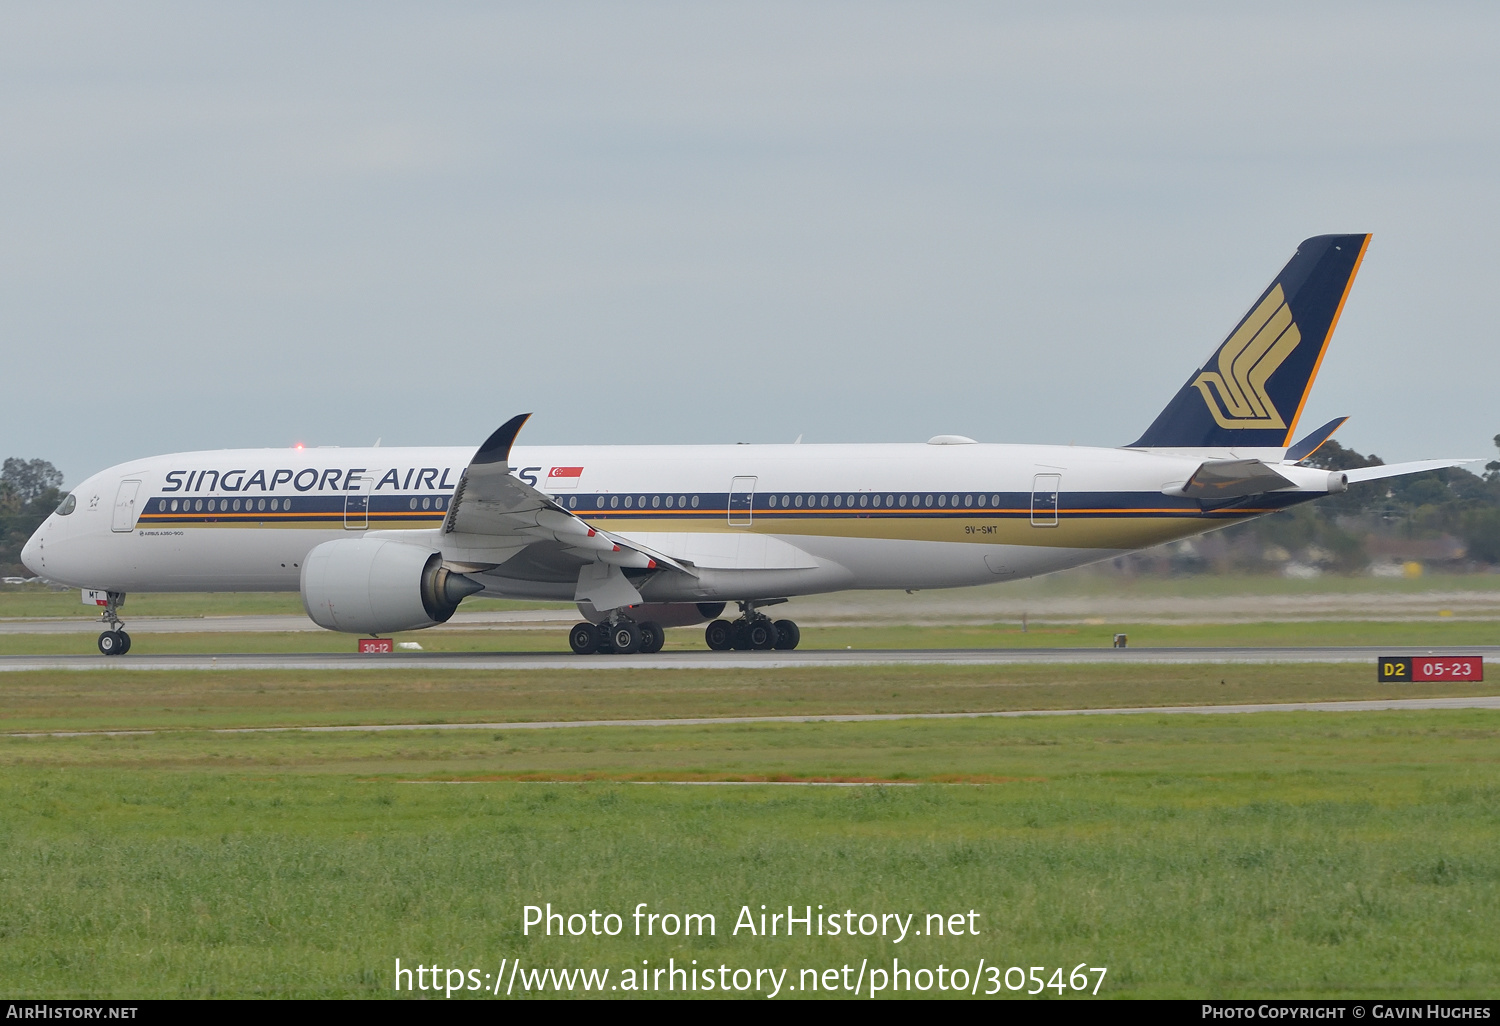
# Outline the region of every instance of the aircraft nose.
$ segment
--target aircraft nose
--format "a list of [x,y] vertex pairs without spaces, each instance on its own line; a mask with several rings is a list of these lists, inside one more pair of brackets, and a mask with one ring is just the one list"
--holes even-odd
[[44,576],[43,572],[44,566],[43,559],[44,543],[41,529],[37,530],[25,544],[20,555],[21,561],[32,574],[39,576]]

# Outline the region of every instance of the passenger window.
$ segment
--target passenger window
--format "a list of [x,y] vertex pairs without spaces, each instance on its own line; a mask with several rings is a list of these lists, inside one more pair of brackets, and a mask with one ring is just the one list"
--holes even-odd
[[768,508],[775,508],[776,504],[776,497],[773,495],[768,497],[767,504]]
[[605,501],[603,496],[598,496],[596,503],[596,508],[600,509],[604,508]]
[[929,494],[925,496],[924,505],[927,507],[931,507],[933,504],[933,496]]
[[953,495],[951,499],[951,504],[953,507],[957,507],[959,502],[959,496]]
[[272,511],[276,511],[279,507],[279,499],[275,498],[271,498],[270,507]]
[[645,496],[640,496],[638,500],[638,507],[642,509],[646,508],[646,500]]
[[577,496],[573,496],[569,498],[569,508],[574,510],[577,506]]
[[[686,496],[679,495],[678,500],[678,508],[686,508],[687,504]],[[694,504],[696,507],[696,502]]]
[[171,511],[176,512],[179,505],[178,500],[174,499],[171,502]]
[[973,496],[970,494],[964,496],[964,504],[966,508],[973,506]]
[[195,511],[201,512],[203,509],[203,500],[200,499],[195,501]]
[[626,495],[624,505],[626,509],[632,508],[633,498]]
[[430,508],[430,497],[423,497],[421,501],[421,505],[422,509],[426,510]]
[[657,509],[660,505],[660,496],[652,496],[652,507]]
[[266,501],[263,497],[262,499],[258,500],[257,507],[258,511],[266,511]]
[[699,508],[699,496],[695,494],[692,498],[691,503],[692,508]]
[[[235,499],[232,503],[232,509],[236,512],[240,510],[241,506],[241,499]],[[174,504],[174,510],[175,508],[175,502]]]
[[829,503],[829,496],[825,494],[821,496],[820,502],[820,506],[826,508]]
[[938,506],[942,507],[946,506],[946,496],[941,496],[941,494],[938,498]]
[[863,508],[867,506],[869,498],[867,495],[861,495],[859,500],[861,508]]
[[610,499],[610,508],[618,508],[619,502],[619,496],[612,496]]
[[445,505],[445,497],[440,497],[435,500],[434,504],[436,508],[440,510],[444,509]]
[[842,496],[835,495],[833,500],[833,504],[836,508],[842,506]]
[[[417,499],[414,497],[409,500],[409,508],[415,510],[417,507]],[[237,502],[236,507],[237,509]]]
[[[167,500],[161,499],[158,504],[158,510],[165,513],[167,506]],[[59,514],[62,515],[67,515],[67,512],[73,511],[71,506],[65,513],[60,507]],[[63,504],[64,506],[68,505],[66,499]],[[74,498],[70,494],[69,498]],[[76,498],[74,504],[76,507]]]
[[666,498],[666,508],[670,509],[673,508],[673,496],[668,495]]
[[902,508],[906,507],[907,503],[907,497],[903,494],[899,499],[899,506]]
[[283,511],[290,511],[292,507],[291,502],[293,501],[289,498],[287,498],[282,500],[282,507]]
[[801,495],[798,495],[795,499],[795,508],[801,508],[803,504],[803,499]]
[[999,494],[994,494],[991,498],[991,505],[994,507],[999,507],[1001,499]]

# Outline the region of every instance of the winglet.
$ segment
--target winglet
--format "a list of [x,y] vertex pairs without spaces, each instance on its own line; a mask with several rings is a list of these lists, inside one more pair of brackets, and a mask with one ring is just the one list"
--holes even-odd
[[515,416],[493,432],[476,453],[471,461],[471,465],[502,463],[507,462],[510,451],[519,432],[532,414],[528,413]]
[[1329,422],[1306,436],[1286,451],[1285,462],[1301,462],[1311,457],[1349,418],[1341,417]]

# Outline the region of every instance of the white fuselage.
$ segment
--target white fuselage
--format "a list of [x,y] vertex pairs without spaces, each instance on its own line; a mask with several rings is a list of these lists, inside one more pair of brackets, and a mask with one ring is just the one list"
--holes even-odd
[[[1162,492],[1192,475],[1203,455],[1065,446],[942,444],[514,447],[511,471],[590,524],[693,566],[695,575],[669,574],[640,582],[647,601],[743,600],[852,589],[956,587],[1033,576],[1214,529],[1324,494],[1326,474],[1297,466],[1282,468],[1299,487],[1212,509]],[[115,592],[298,590],[301,564],[312,547],[333,538],[388,531],[446,552],[442,525],[472,448],[228,449],[176,454],[122,464],[92,476],[73,490],[75,509],[50,516],[23,551],[25,564],[51,581]],[[476,576],[491,596],[570,600],[576,583],[538,568],[524,555]]]

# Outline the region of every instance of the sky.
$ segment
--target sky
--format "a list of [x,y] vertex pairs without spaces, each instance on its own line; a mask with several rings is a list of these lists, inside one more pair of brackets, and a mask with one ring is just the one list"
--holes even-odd
[[474,445],[515,412],[533,412],[523,443],[916,441],[952,432],[987,441],[1117,445],[1132,442],[1243,314],[1304,237],[1333,232],[1375,233],[1300,427],[1351,414],[1339,440],[1389,460],[1494,454],[1500,350],[1493,337],[1500,254],[1500,6],[1489,4],[968,4],[966,3],[0,4],[0,454],[52,460],[71,483],[123,460],[171,451],[294,444]]

